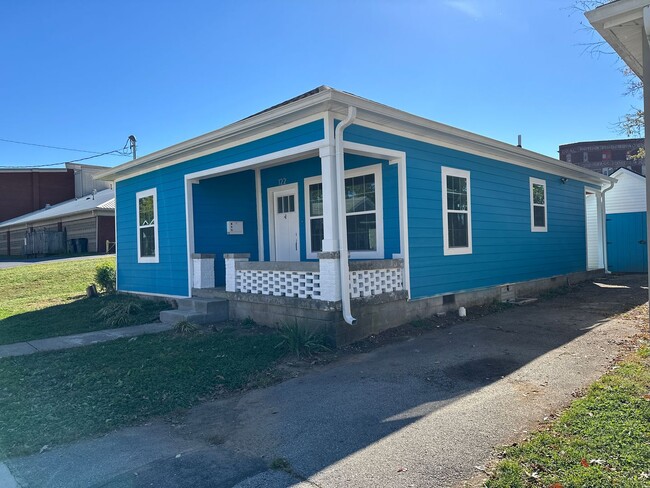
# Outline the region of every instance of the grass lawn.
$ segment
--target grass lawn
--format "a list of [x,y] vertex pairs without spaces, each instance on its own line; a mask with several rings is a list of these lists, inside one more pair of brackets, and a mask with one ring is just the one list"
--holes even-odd
[[[110,328],[110,324],[97,318],[97,311],[108,304],[136,299],[120,295],[106,296],[90,299],[85,298],[85,288],[94,281],[95,269],[100,263],[114,263],[114,257],[104,259],[94,259],[37,264],[0,270],[0,344],[10,343]],[[168,308],[167,303],[145,300],[137,300],[142,309],[130,316],[126,326],[150,322],[157,320],[160,310]]]
[[276,347],[281,341],[280,336],[265,329],[252,328],[243,330],[227,329],[220,332],[198,332],[181,336],[173,332],[121,340],[58,352],[37,354],[0,360],[0,458],[36,452],[46,445],[50,446],[108,432],[119,427],[138,423],[148,418],[190,406],[220,390],[237,390],[252,383],[257,385],[267,383],[275,377],[273,367],[287,351],[285,347]]
[[505,456],[497,467],[494,476],[485,484],[489,488],[543,487],[563,488],[576,487],[650,487],[650,348],[646,346],[593,385],[584,397],[575,401],[549,428],[535,434],[526,442],[506,449]]

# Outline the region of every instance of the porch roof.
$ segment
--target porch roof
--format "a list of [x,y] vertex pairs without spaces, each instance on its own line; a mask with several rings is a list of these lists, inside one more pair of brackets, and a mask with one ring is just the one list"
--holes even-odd
[[[245,138],[250,140],[287,125],[321,114],[330,113],[334,118],[344,119],[349,105],[358,108],[355,122],[423,141],[461,151],[584,181],[598,185],[616,181],[611,178],[577,166],[519,147],[433,121],[345,92],[326,86],[322,86],[217,130],[150,154],[111,169],[98,175],[97,179],[112,180],[124,179],[192,159],[207,152],[216,152],[228,146],[236,145]],[[332,143],[323,139],[323,145]]]
[[635,73],[638,77],[643,78],[642,33],[643,29],[643,8],[650,5],[650,0],[617,0],[585,13],[588,20],[595,29]]

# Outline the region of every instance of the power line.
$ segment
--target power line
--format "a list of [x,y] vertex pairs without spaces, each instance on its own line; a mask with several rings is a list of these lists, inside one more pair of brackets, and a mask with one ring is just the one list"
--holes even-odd
[[104,153],[100,153],[95,155],[82,158],[54,163],[36,165],[22,166],[15,165],[13,166],[0,166],[0,168],[5,169],[35,168],[54,166],[62,165],[68,163],[73,163],[87,160],[111,154],[115,154],[121,156],[127,156],[130,154],[126,154],[121,150],[113,150]]
[[18,141],[1,138],[0,137],[0,141],[3,142],[18,144],[32,146],[47,148],[61,150],[94,154],[102,154],[101,152],[69,148],[56,146],[47,145],[41,144]]

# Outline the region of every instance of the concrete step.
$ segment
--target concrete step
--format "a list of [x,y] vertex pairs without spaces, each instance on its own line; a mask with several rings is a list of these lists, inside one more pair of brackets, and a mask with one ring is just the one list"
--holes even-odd
[[201,299],[192,298],[178,300],[179,309],[173,310],[165,310],[160,313],[160,321],[167,324],[174,324],[185,320],[197,324],[211,324],[225,321],[229,319],[228,301],[220,299]]
[[218,313],[223,309],[225,304],[227,310],[227,300],[219,298],[203,298],[191,297],[193,298],[182,299],[178,300],[178,310],[189,311],[194,311],[194,312],[207,314]]

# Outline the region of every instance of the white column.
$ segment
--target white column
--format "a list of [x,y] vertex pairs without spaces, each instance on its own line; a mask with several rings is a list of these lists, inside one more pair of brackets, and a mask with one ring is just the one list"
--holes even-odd
[[214,268],[215,254],[192,254],[193,270],[193,288],[199,289],[210,288],[215,288],[215,272]]
[[323,215],[324,237],[322,247],[322,252],[331,252],[338,251],[338,230],[337,217],[338,213],[337,200],[335,152],[335,145],[329,145],[321,148],[319,153],[321,160],[322,187],[323,193]]
[[340,253],[338,252],[323,252],[318,254],[319,260],[320,282],[320,300],[335,302],[341,300],[340,257]]
[[226,291],[231,292],[237,292],[237,282],[236,277],[237,273],[236,268],[236,263],[243,261],[249,261],[250,255],[246,253],[244,254],[224,254],[225,266],[225,273]]

